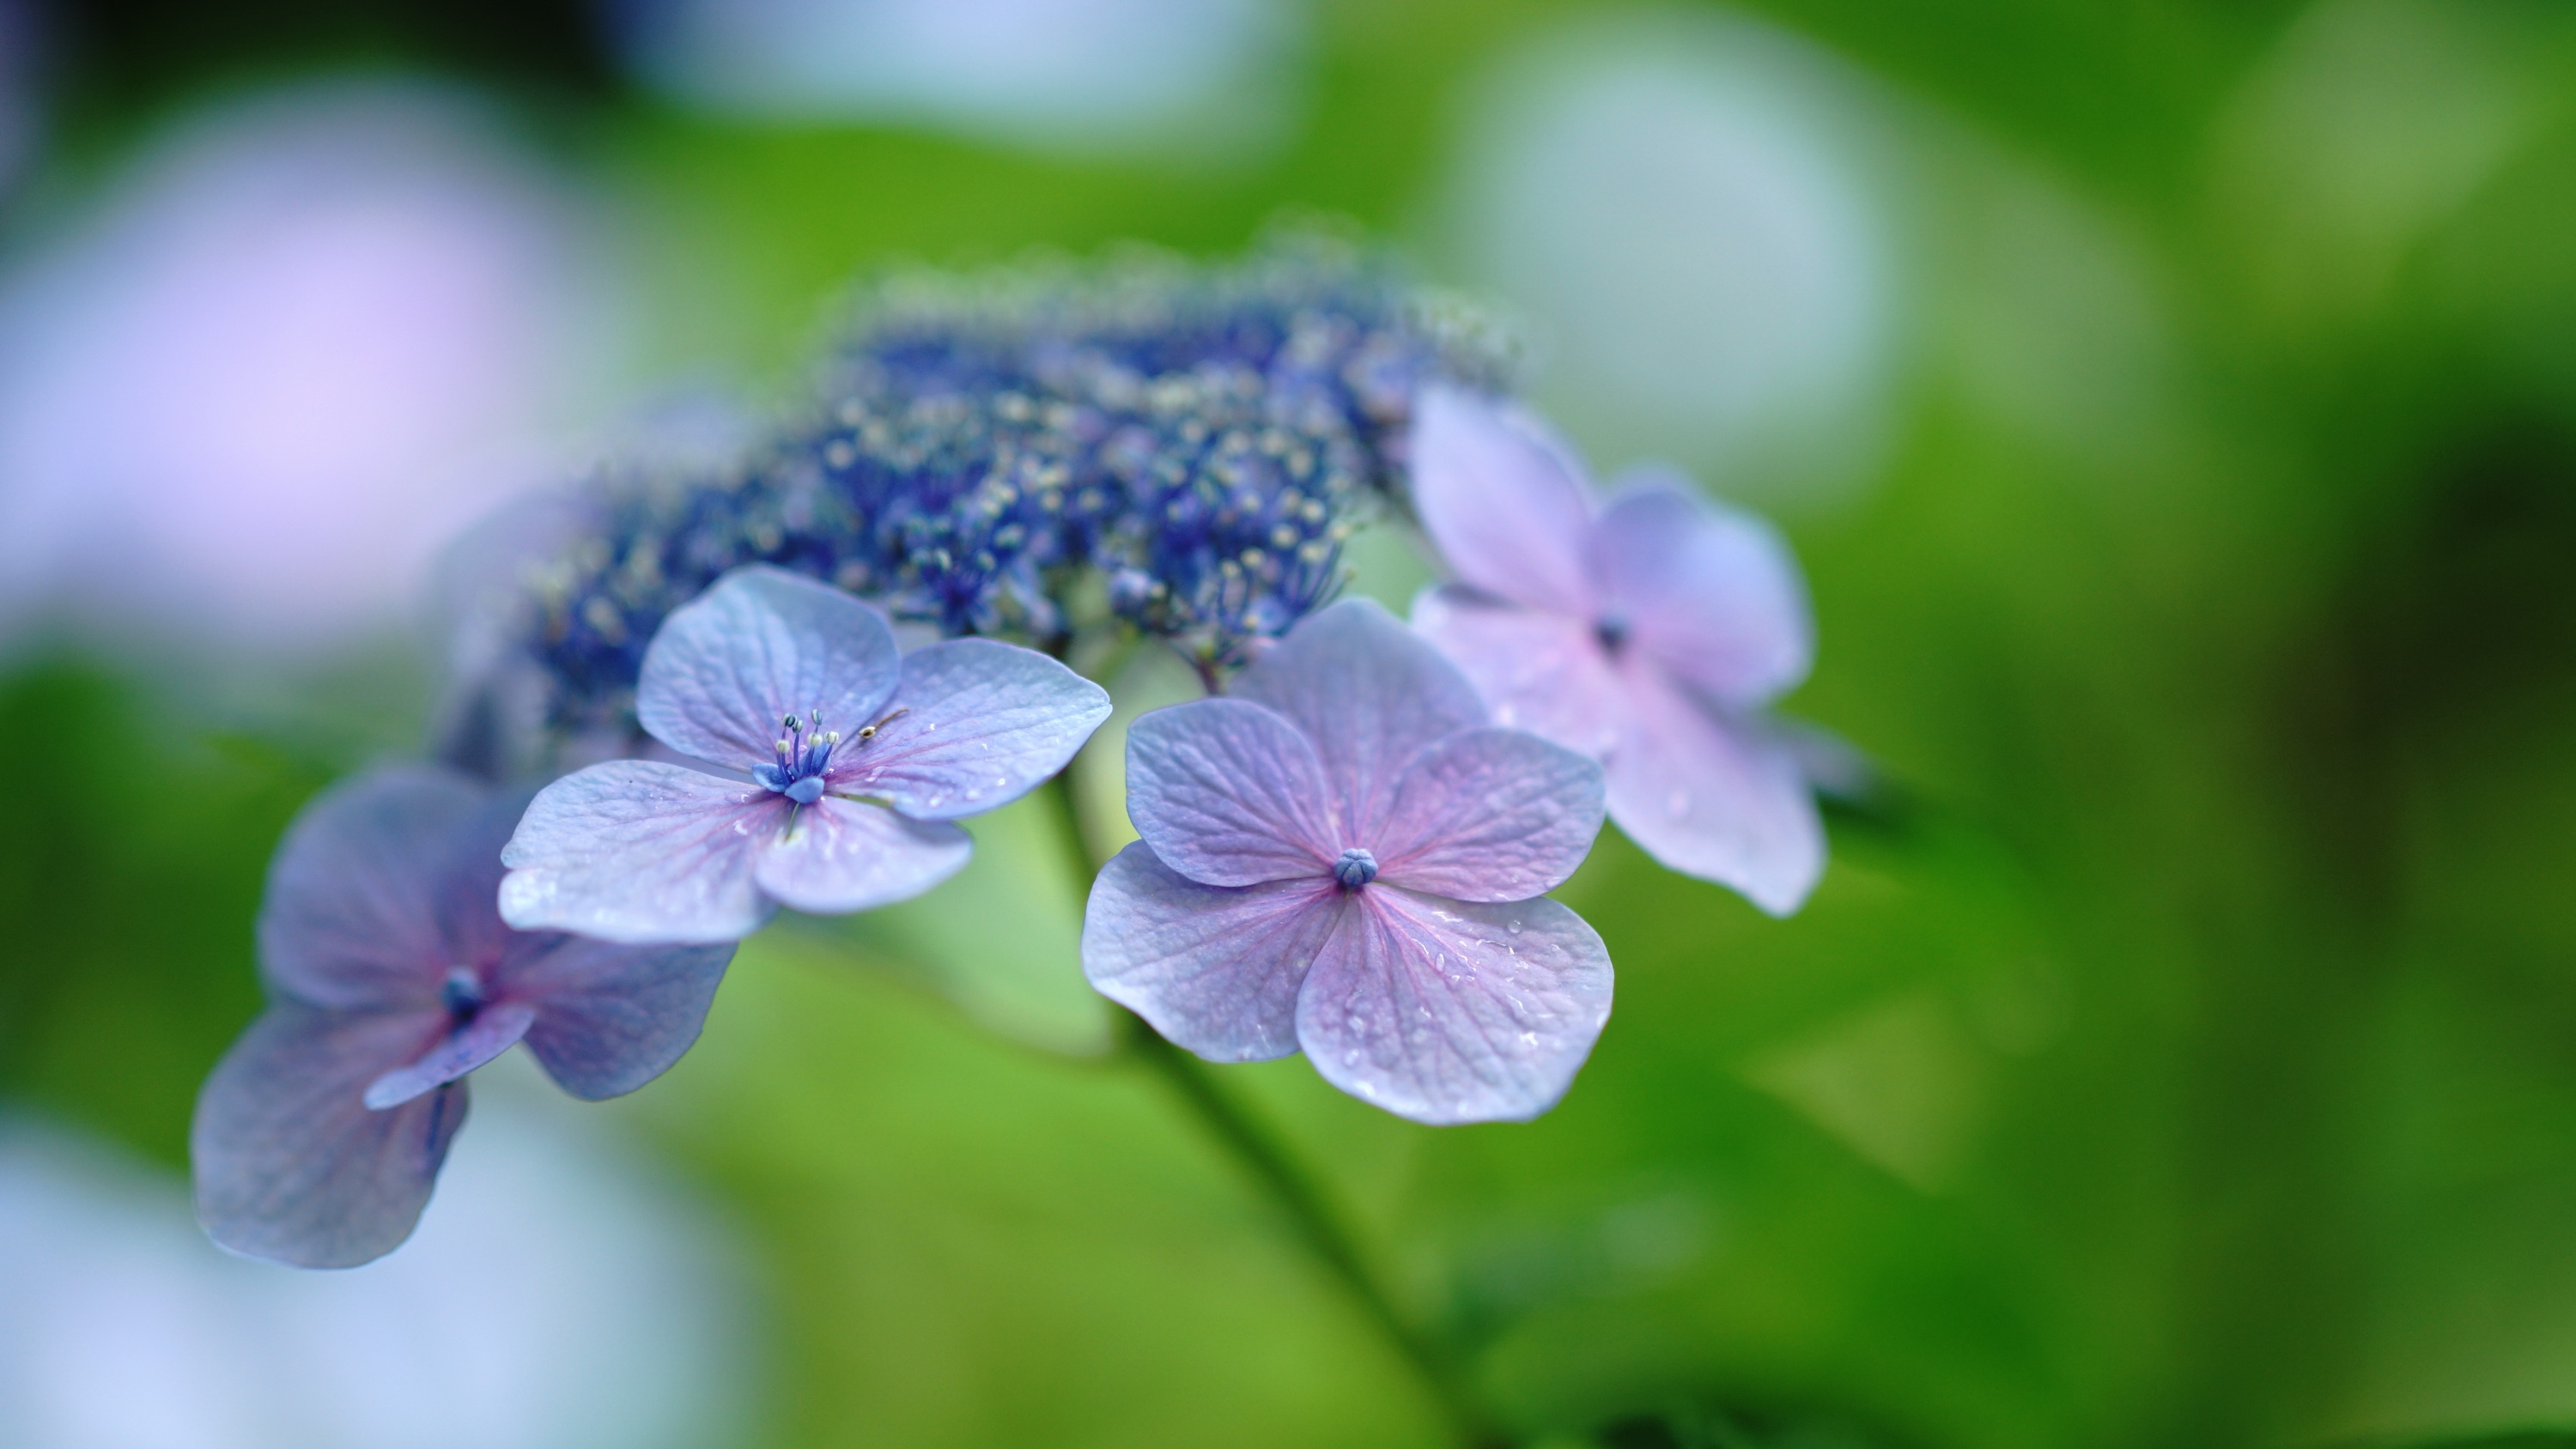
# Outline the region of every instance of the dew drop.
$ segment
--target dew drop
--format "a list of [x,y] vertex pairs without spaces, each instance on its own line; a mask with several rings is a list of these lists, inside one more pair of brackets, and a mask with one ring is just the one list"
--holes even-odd
[[1508,923],[1507,928],[1509,932],[1516,935],[1521,933],[1525,927],[1521,920],[1513,920]]

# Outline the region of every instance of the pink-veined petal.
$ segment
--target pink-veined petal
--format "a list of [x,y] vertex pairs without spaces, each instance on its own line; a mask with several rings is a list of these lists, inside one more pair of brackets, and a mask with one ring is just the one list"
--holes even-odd
[[191,1136],[197,1217],[216,1242],[236,1252],[305,1267],[350,1267],[378,1258],[401,1244],[413,1229],[467,1108],[466,1085],[457,1081],[387,1111],[371,1111],[362,1099],[367,1085],[388,1069],[417,1056],[445,1028],[445,1012],[337,1012],[281,1000],[258,1019],[216,1067],[198,1098]]
[[1424,746],[1449,734],[1488,723],[1488,710],[1471,683],[1428,642],[1371,600],[1353,599],[1333,604],[1298,623],[1285,638],[1235,680],[1229,694],[1275,710],[1304,732],[1322,762],[1335,818],[1328,822],[1335,835],[1354,841],[1367,838],[1390,805],[1398,774]]
[[1417,516],[1456,577],[1495,596],[1552,611],[1588,617],[1595,603],[1582,549],[1592,520],[1588,487],[1570,453],[1537,420],[1517,408],[1446,386],[1427,387],[1416,404],[1407,460]]
[[1209,885],[1246,886],[1266,881],[1327,874],[1342,848],[1360,841],[1339,839],[1329,821],[1328,791],[1321,762],[1306,735],[1280,714],[1246,699],[1205,699],[1153,711],[1139,717],[1127,735],[1127,805],[1131,819],[1158,859],[1183,876]]
[[885,710],[902,711],[862,741],[856,731],[873,720],[834,725],[843,734],[829,776],[832,791],[885,799],[914,819],[952,819],[991,810],[1017,798],[1061,770],[1111,712],[1107,692],[1044,654],[992,640],[968,638],[928,646],[903,657],[901,680]]
[[645,730],[674,750],[738,770],[773,763],[783,716],[821,717],[823,729],[851,732],[877,718],[898,680],[901,660],[885,620],[857,598],[818,581],[763,564],[736,568],[666,618],[646,650],[638,683],[637,715]]
[[576,1097],[597,1101],[634,1090],[669,1069],[699,1038],[707,1011],[736,948],[731,945],[630,946],[576,937],[553,937],[539,949],[505,963],[497,985],[500,998],[533,1006],[537,1014],[524,1042],[557,1085]]
[[525,1004],[506,1003],[487,1007],[414,1060],[380,1075],[368,1085],[362,1097],[368,1109],[380,1111],[397,1107],[463,1077],[508,1050],[526,1035],[536,1016]]
[[1321,1074],[1338,1088],[1398,1115],[1433,1125],[1533,1118],[1562,1097],[1607,1021],[1612,997],[1612,967],[1599,935],[1569,909],[1545,898],[1501,904],[1469,904],[1380,885],[1356,893],[1359,903],[1315,960],[1299,997],[1298,1038]]
[[1729,886],[1772,915],[1788,915],[1802,903],[1822,873],[1826,854],[1822,822],[1793,745],[1764,731],[1756,721],[1725,718],[1670,684],[1651,677],[1651,665],[1640,661],[1630,671],[1634,713],[1629,734],[1606,763],[1609,814],[1622,830],[1667,868]]
[[1607,754],[1619,736],[1626,711],[1625,688],[1588,620],[1487,601],[1452,587],[1426,589],[1413,603],[1413,625],[1469,678],[1490,706],[1495,724],[1520,728],[1597,759]]
[[1449,736],[1424,750],[1401,776],[1391,812],[1368,845],[1378,862],[1380,882],[1465,901],[1510,902],[1537,896],[1563,882],[1583,860],[1599,831],[1605,806],[1602,770],[1592,760],[1524,731],[1489,726]]
[[1787,543],[1767,523],[1749,514],[1710,503],[1679,476],[1646,472],[1610,504],[1593,535],[1593,559],[1606,609],[1627,629],[1628,645],[1721,703],[1739,707],[1760,704],[1803,681],[1813,660],[1813,628],[1802,577]]
[[1100,872],[1087,903],[1082,940],[1083,970],[1096,990],[1140,1015],[1167,1039],[1211,1061],[1249,1061],[1276,1058],[1297,1051],[1296,1013],[1299,989],[1309,965],[1349,909],[1347,894],[1326,874],[1236,888],[1203,885],[1171,870],[1140,840],[1130,844]]
[[813,914],[840,914],[876,908],[918,896],[963,869],[972,854],[972,837],[951,822],[913,820],[879,804],[826,797],[799,811],[792,825],[761,855],[757,872],[761,889],[784,905]]
[[499,888],[499,912],[520,930],[558,930],[632,944],[725,942],[749,935],[767,921],[774,909],[755,881],[762,849],[788,819],[789,803],[780,795],[676,765],[625,759],[596,765],[551,783],[535,797],[502,855],[509,872]]
[[258,924],[261,962],[271,982],[284,993],[312,1004],[343,1009],[433,1008],[448,966],[440,914],[441,873],[456,834],[485,806],[487,792],[458,773],[432,766],[398,766],[371,771],[326,789],[292,823],[271,864]]

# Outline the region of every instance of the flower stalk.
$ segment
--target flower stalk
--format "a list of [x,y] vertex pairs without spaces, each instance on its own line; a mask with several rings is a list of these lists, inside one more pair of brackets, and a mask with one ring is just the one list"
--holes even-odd
[[[1204,1061],[1166,1040],[1132,1011],[1114,1006],[1117,1057],[1155,1075],[1256,1186],[1319,1265],[1339,1283],[1435,1398],[1463,1449],[1508,1449],[1512,1442],[1470,1389],[1464,1369],[1443,1344],[1414,1324],[1380,1282],[1324,1192],[1279,1136],[1220,1084]],[[1087,877],[1101,865],[1088,844],[1070,770],[1048,786],[1069,861]]]

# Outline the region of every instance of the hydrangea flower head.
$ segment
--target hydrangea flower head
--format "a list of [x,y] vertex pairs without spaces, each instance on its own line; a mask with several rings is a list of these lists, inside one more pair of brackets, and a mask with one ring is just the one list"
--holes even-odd
[[617,734],[632,717],[642,654],[663,619],[733,567],[762,562],[828,582],[879,603],[897,620],[1046,647],[1111,615],[1180,649],[1209,674],[1237,665],[1333,595],[1343,579],[1343,541],[1395,494],[1396,458],[1419,386],[1433,377],[1499,387],[1510,369],[1510,345],[1472,312],[1412,287],[1386,265],[1330,239],[1283,237],[1236,266],[1210,268],[1143,253],[1092,264],[1035,262],[978,276],[898,275],[862,293],[852,324],[819,371],[812,400],[723,462],[640,459],[580,491],[578,527],[484,605],[511,644],[494,663],[509,679],[467,681],[470,692],[499,689],[508,738]]
[[509,929],[494,909],[502,849],[525,802],[436,767],[396,767],[361,775],[320,796],[290,829],[272,865],[259,923],[260,956],[271,1005],[219,1063],[199,1098],[192,1134],[198,1217],[218,1243],[242,1253],[308,1267],[351,1267],[388,1253],[410,1234],[467,1109],[466,1075],[522,1041],[558,1084],[583,1099],[622,1095],[659,1075],[694,1043],[733,948],[689,945],[645,949]]
[[1603,818],[1601,771],[1588,759],[1522,731],[1492,726],[1472,686],[1432,648],[1373,602],[1346,601],[1312,615],[1238,678],[1230,695],[1154,711],[1128,734],[1129,811],[1142,838],[1113,858],[1094,884],[1082,937],[1085,973],[1100,992],[1136,1011],[1169,1039],[1211,1060],[1265,1060],[1303,1049],[1333,1085],[1395,1113],[1430,1124],[1528,1119],[1561,1097],[1606,1022],[1613,984],[1600,937],[1568,908],[1540,896],[1567,878],[1586,854]]
[[1006,804],[1060,770],[1111,711],[1106,692],[1043,654],[983,638],[948,640],[902,656],[885,620],[851,595],[797,574],[757,565],[735,570],[667,619],[645,653],[637,699],[639,722],[655,740],[709,768],[630,758],[596,765],[553,782],[537,795],[503,854],[500,912],[511,924],[631,942],[736,940],[758,929],[780,905],[823,914],[863,910],[920,895],[964,866],[973,842],[954,820]]
[[1793,745],[1766,724],[1761,708],[1806,677],[1814,642],[1803,585],[1787,546],[1760,520],[1708,503],[1683,478],[1643,469],[1601,505],[1568,451],[1526,414],[1453,389],[1433,388],[1420,401],[1412,441],[1413,492],[1419,519],[1458,580],[1417,599],[1413,622],[1474,681],[1500,718],[1604,762],[1610,819],[1667,867],[1734,887],[1766,911],[1783,916],[1801,905],[1823,870],[1824,828]]

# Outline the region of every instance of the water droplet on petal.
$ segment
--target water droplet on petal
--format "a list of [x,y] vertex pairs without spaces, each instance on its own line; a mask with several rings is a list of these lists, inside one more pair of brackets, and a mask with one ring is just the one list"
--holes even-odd
[[1523,922],[1519,920],[1513,920],[1508,923],[1507,929],[1513,934],[1520,934],[1524,928]]

